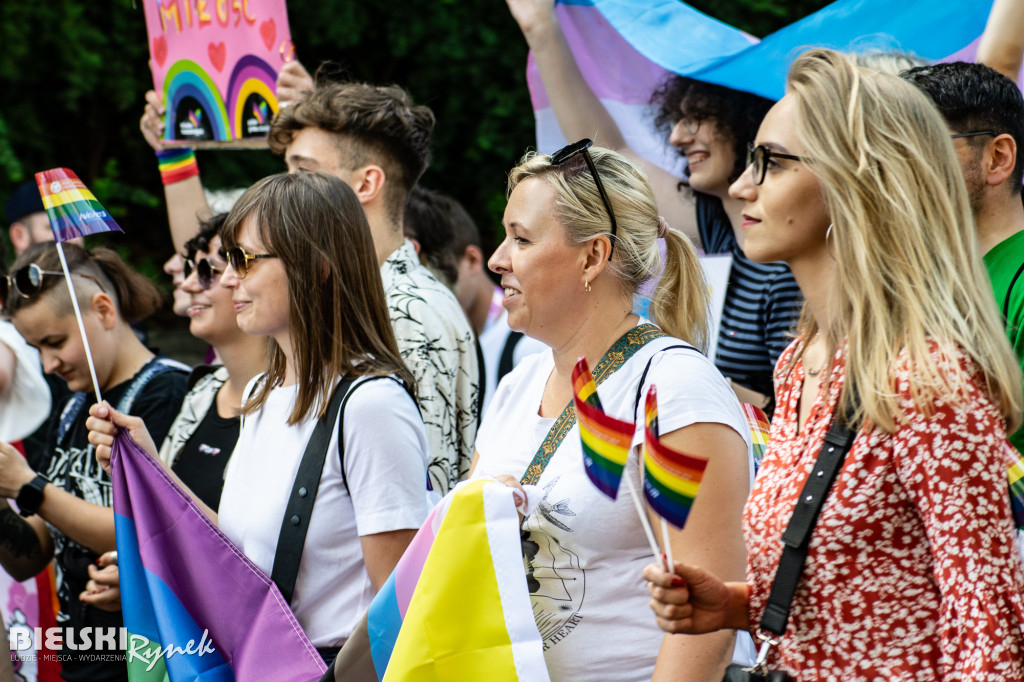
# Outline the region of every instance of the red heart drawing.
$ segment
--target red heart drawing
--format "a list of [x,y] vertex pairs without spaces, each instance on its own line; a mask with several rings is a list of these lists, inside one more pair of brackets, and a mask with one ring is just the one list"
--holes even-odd
[[276,35],[276,25],[274,19],[272,18],[261,23],[260,28],[260,34],[267,49],[271,50],[274,44]]
[[161,36],[153,40],[153,56],[157,62],[158,66],[162,67],[167,57],[167,44],[164,36]]
[[212,64],[218,71],[222,71],[224,67],[226,59],[226,47],[223,41],[219,43],[210,43],[208,47],[208,53]]

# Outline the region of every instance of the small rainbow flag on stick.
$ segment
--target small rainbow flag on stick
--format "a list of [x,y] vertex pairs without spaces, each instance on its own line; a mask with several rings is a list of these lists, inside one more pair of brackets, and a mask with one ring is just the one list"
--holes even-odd
[[101,232],[112,231],[123,232],[110,215],[74,172],[66,168],[56,168],[34,174],[56,241],[61,242]]
[[1007,442],[1006,446],[1008,453],[1012,457],[1013,465],[1009,468],[1008,475],[1011,509],[1016,528],[1024,530],[1024,458],[1011,446]]
[[585,470],[589,478],[601,491],[612,499],[616,499],[624,468],[627,461],[635,428],[634,424],[611,417],[604,412],[597,394],[596,384],[585,358],[581,357],[573,370],[574,403],[582,442]]
[[765,412],[759,408],[749,403],[741,403],[741,404],[750,429],[752,444],[752,451],[755,464],[755,467],[759,468],[769,441],[770,423]]
[[645,407],[646,419],[644,449],[644,491],[647,502],[661,517],[680,529],[684,527],[693,502],[697,494],[708,460],[673,450],[662,444],[658,436],[656,388],[652,385],[648,392]]

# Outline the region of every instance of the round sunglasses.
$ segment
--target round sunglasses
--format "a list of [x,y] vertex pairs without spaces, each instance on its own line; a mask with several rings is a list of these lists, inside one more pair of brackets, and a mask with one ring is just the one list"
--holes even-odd
[[[0,279],[0,307],[5,306],[11,291],[26,299],[31,297],[40,292],[45,276],[63,276],[64,272],[45,270],[36,263],[30,263],[1,278]],[[104,293],[105,289],[100,281],[95,277],[86,273],[72,271],[71,275],[78,275],[93,280]]]
[[215,284],[214,277],[222,274],[225,270],[214,267],[208,258],[203,258],[194,262],[190,259],[185,259],[184,268],[183,272],[185,279],[189,278],[194,271],[196,273],[199,285],[202,290],[207,290]]
[[227,259],[237,278],[241,280],[247,276],[248,265],[251,260],[270,258],[277,258],[276,254],[249,254],[240,247],[236,246],[227,250],[226,255]]

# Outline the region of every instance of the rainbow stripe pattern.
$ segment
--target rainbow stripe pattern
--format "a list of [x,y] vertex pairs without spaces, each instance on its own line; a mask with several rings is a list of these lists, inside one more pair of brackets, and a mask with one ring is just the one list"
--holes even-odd
[[1016,528],[1024,530],[1024,458],[1008,442],[1006,446],[1008,453],[1012,458],[1013,463],[1008,472],[1008,478],[1011,510]]
[[572,377],[574,393],[574,402],[582,445],[585,472],[599,490],[612,499],[616,499],[624,468],[627,461],[636,425],[608,416],[603,410],[597,393],[596,384],[585,358],[580,357],[573,370]]
[[[371,603],[365,618],[366,640],[360,625],[339,656],[348,680],[371,682],[396,680],[470,682],[486,679],[492,682],[549,682],[542,641],[535,622],[524,572],[507,570],[522,563],[519,520],[511,487],[492,481],[482,479],[459,483],[432,511],[402,556],[391,575]],[[358,650],[351,665],[346,658]],[[370,656],[361,654],[369,646]]]
[[645,405],[645,434],[643,458],[644,468],[644,493],[649,505],[664,519],[680,529],[684,527],[694,500],[697,495],[707,460],[673,450],[660,442],[658,430],[656,388],[652,385],[648,392]]
[[110,215],[74,172],[66,168],[57,168],[34,174],[56,241],[61,242],[97,233],[111,231],[123,232]]
[[754,405],[745,402],[741,404],[750,429],[752,445],[752,452],[755,464],[755,469],[759,468],[769,442],[770,422],[765,412]]
[[316,682],[327,669],[275,584],[216,527],[152,457],[122,431],[115,437],[111,460],[114,515],[124,622],[129,650],[137,653],[128,657],[128,678],[134,682],[262,680],[269,682]]

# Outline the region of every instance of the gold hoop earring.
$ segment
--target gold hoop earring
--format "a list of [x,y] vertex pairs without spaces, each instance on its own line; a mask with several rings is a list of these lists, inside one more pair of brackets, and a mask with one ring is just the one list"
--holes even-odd
[[589,282],[589,280],[585,280],[585,291],[589,293],[591,290],[591,286]]

